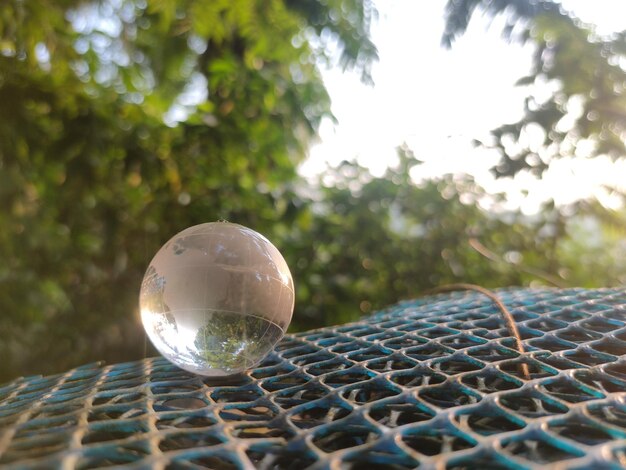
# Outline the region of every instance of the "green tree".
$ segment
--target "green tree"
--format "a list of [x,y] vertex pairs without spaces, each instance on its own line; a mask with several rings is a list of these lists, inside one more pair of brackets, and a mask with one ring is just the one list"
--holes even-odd
[[476,12],[485,12],[489,17],[504,16],[506,20],[503,35],[507,40],[533,44],[534,48],[530,73],[519,79],[518,85],[528,88],[523,117],[517,122],[505,124],[493,130],[491,141],[478,144],[497,149],[502,159],[492,171],[499,177],[514,176],[524,169],[540,177],[554,159],[565,157],[580,157],[591,158],[605,154],[616,160],[626,157],[626,69],[622,66],[626,56],[626,31],[618,32],[605,37],[597,34],[593,25],[584,24],[554,0],[449,0],[445,9],[446,26],[442,41],[449,48],[462,35]]
[[[503,197],[486,194],[471,178],[450,175],[417,184],[408,175],[420,163],[405,146],[399,150],[399,164],[377,179],[354,163],[346,162],[326,174],[333,184],[308,186],[294,171],[323,117],[330,115],[328,98],[317,65],[326,63],[356,70],[366,82],[376,51],[368,36],[373,11],[367,0],[236,0],[69,0],[53,2],[9,0],[0,4],[0,259],[0,380],[20,374],[54,372],[98,358],[114,362],[143,356],[143,333],[136,315],[139,286],[149,259],[171,235],[190,225],[222,218],[247,225],[266,234],[284,254],[295,277],[297,299],[293,330],[358,319],[359,315],[445,283],[463,281],[492,287],[533,283],[603,285],[626,282],[622,265],[624,220],[590,201],[567,209],[547,205],[543,214],[530,219],[514,212],[494,214],[481,209],[482,202]],[[206,328],[195,341],[198,350],[213,351],[215,331]],[[237,325],[222,324],[236,333]]]
[[[296,168],[322,117],[330,115],[329,100],[317,68],[321,59],[358,71],[367,81],[369,66],[377,53],[368,36],[373,9],[367,0],[319,1],[111,0],[70,0],[53,2],[9,0],[0,4],[0,227],[0,316],[2,376],[55,370],[98,358],[114,361],[140,356],[143,347],[136,312],[136,297],[144,270],[151,256],[170,235],[191,224],[222,218],[241,222],[269,234],[286,230],[294,221],[290,195]],[[331,41],[339,52],[328,51]]]
[[[415,184],[409,175],[411,168],[420,164],[410,150],[403,146],[399,151],[400,165],[389,169],[381,178],[375,178],[357,164],[346,161],[336,169],[329,169],[325,177],[335,182],[330,186],[322,186],[316,200],[309,202],[310,211],[300,214],[309,218],[308,224],[299,224],[290,232],[284,246],[295,278],[305,280],[297,288],[297,326],[301,328],[356,320],[360,314],[385,307],[403,298],[412,298],[434,286],[458,282],[471,282],[491,287],[528,284],[537,280],[550,285],[565,283],[558,273],[557,251],[565,234],[555,226],[560,220],[554,213],[549,217],[531,220],[518,213],[490,214],[479,207],[476,202],[486,197],[501,199],[501,195],[488,195],[470,177],[445,175],[438,179]],[[487,251],[490,246],[497,254]]]
[[409,177],[410,169],[421,164],[410,151],[404,147],[399,150],[400,165],[388,169],[385,175],[376,179],[356,163],[345,162],[323,175],[334,182],[329,186],[320,185],[320,192],[314,200],[303,203],[311,209],[300,213],[309,222],[296,224],[283,243],[297,286],[295,327],[302,329],[357,320],[361,314],[387,307],[401,299],[410,299],[435,286],[461,282],[479,284],[489,288],[531,285],[558,287],[580,286],[595,287],[618,285],[626,282],[626,271],[622,263],[626,253],[624,218],[599,206],[578,213],[572,208],[546,207],[543,213],[530,217],[515,211],[493,213],[480,208],[480,202],[503,200],[504,195],[488,194],[468,176],[450,175],[416,184]]
[[[492,130],[490,139],[477,145],[496,149],[502,158],[492,170],[496,177],[512,177],[524,171],[541,178],[552,162],[560,158],[580,159],[607,156],[615,161],[626,158],[626,70],[623,66],[626,55],[626,30],[603,36],[598,34],[595,26],[583,22],[557,2],[550,0],[448,0],[445,11],[446,25],[442,40],[444,47],[451,47],[465,32],[471,20],[480,12],[491,18],[502,17],[506,20],[502,33],[506,40],[532,45],[534,50],[529,75],[519,78],[517,85],[528,90],[522,118],[518,122],[504,124]],[[546,221],[549,233],[551,259],[547,267],[543,261],[542,251],[535,252],[533,263],[546,269],[557,281],[573,285],[613,285],[626,283],[626,272],[623,266],[625,228],[624,221],[624,207],[626,196],[619,188],[607,187],[609,193],[622,197],[621,210],[606,209],[596,200],[580,200],[567,206],[555,207],[553,201],[547,201],[537,218]]]

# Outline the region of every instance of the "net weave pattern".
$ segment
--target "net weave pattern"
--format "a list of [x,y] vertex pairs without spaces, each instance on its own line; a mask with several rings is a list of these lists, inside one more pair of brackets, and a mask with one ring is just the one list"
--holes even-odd
[[[491,300],[475,292],[459,292],[403,302],[355,323],[286,336],[259,366],[229,383],[216,384],[178,369],[160,357],[109,366],[91,364],[55,376],[21,378],[0,387],[0,466],[20,468],[93,468],[119,465],[128,468],[368,468],[423,468],[442,469],[485,468],[541,468],[552,463],[564,468],[626,468],[626,289],[583,290],[512,289],[496,291],[518,323],[527,352],[519,354]],[[532,378],[525,381],[519,365],[526,362]]]

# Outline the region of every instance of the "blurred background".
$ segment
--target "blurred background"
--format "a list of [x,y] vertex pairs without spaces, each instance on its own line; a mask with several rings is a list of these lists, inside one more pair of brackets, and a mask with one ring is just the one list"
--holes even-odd
[[0,8],[0,382],[22,375],[58,372],[96,359],[116,362],[144,357],[146,347],[138,313],[138,292],[146,266],[162,244],[186,226],[223,219],[249,226],[270,238],[288,260],[298,293],[292,331],[346,322],[437,285],[462,281],[487,286],[613,286],[626,284],[626,25],[626,7],[616,1],[460,0],[426,2],[351,0],[28,0],[4,0]]

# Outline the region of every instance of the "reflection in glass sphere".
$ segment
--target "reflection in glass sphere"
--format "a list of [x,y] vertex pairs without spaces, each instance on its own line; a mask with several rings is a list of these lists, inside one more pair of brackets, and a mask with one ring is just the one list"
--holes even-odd
[[143,278],[140,295],[140,306],[142,322],[151,341],[163,356],[185,370],[208,376],[223,376],[241,372],[259,363],[282,337],[290,322],[294,304],[294,288],[289,268],[279,251],[262,235],[244,226],[218,221],[190,227],[176,235],[163,246],[154,257]]

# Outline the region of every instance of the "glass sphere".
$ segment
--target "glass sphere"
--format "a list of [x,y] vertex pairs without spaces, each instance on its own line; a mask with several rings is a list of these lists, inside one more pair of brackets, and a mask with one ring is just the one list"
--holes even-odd
[[140,293],[140,308],[143,325],[152,343],[163,356],[179,367],[198,374],[217,377],[239,373],[258,364],[283,336],[290,322],[294,305],[294,286],[288,266],[279,251],[262,235],[241,225],[224,222],[202,224],[188,228],[173,237],[160,249],[151,262],[144,276]]

